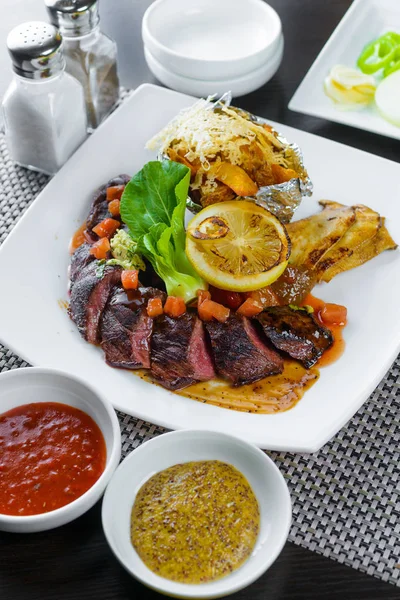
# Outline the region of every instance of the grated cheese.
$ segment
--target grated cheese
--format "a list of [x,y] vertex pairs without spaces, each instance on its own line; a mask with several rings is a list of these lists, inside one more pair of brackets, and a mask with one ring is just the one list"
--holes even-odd
[[219,110],[214,110],[214,103],[208,100],[201,99],[189,108],[182,111],[160,132],[146,144],[147,149],[158,150],[165,154],[170,146],[179,151],[191,162],[200,160],[203,170],[208,172],[211,162],[218,156],[234,164],[240,165],[243,159],[242,146],[255,142],[261,150],[266,162],[281,163],[285,160],[281,153],[283,146],[268,130],[246,118],[224,104],[218,104]]

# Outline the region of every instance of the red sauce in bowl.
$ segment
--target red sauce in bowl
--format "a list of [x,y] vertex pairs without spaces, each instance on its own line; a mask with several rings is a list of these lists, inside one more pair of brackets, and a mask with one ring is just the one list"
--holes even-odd
[[65,404],[49,402],[28,404],[20,406],[0,415],[0,513],[8,515],[21,516],[41,514],[57,509],[72,502],[86,492],[98,479],[104,470],[106,462],[106,445],[100,429],[91,417],[83,411]]

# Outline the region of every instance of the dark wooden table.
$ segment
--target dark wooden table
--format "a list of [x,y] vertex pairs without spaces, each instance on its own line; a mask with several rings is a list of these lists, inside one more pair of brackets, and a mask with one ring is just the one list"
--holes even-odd
[[[0,599],[5,600],[122,600],[161,598],[158,594],[147,589],[128,576],[116,561],[108,547],[102,532],[100,518],[100,504],[74,523],[53,531],[29,535],[0,534]],[[263,88],[239,100],[239,106],[271,119],[398,161],[400,156],[398,142],[390,139],[336,124],[290,112],[286,106],[313,61],[349,6],[350,0],[269,0],[281,15],[285,38],[285,54],[279,73]],[[397,588],[309,551],[288,543],[278,560],[266,574],[251,586],[232,597],[238,599],[273,600],[398,600],[400,592]],[[140,33],[141,18],[150,0],[106,0],[103,5],[103,29],[111,34],[119,44],[121,82],[128,87],[134,87],[143,82],[155,82],[145,64]]]

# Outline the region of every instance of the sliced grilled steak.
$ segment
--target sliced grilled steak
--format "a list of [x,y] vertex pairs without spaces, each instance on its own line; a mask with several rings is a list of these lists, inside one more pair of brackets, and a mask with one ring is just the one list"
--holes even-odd
[[300,360],[307,369],[315,364],[325,350],[329,348],[333,342],[333,337],[330,331],[318,323],[312,314],[307,313],[305,310],[295,310],[286,305],[280,307],[270,307],[266,309],[256,317],[259,322],[262,326],[265,334],[274,346],[281,351],[285,352],[295,359]]
[[204,324],[211,340],[211,345],[217,373],[221,376],[229,380],[236,386],[254,382],[259,380],[269,375],[281,373],[283,369],[283,360],[279,354],[265,343],[260,336],[255,325],[247,318],[233,313],[225,323],[211,322]]
[[151,345],[151,371],[156,380],[165,387],[172,390],[181,389],[197,381],[205,381],[213,378],[215,374],[212,359],[207,348],[204,327],[197,315],[196,311],[189,311],[180,317],[175,319],[164,314],[154,320],[154,327]]
[[132,369],[141,368],[150,368],[150,346],[153,327],[153,320],[147,315],[146,308],[148,299],[158,297],[164,302],[167,294],[155,288],[141,288],[127,292],[119,288],[114,288],[113,292],[101,319],[101,344],[105,353],[106,361],[110,366]]
[[107,182],[106,184],[102,186],[95,192],[86,224],[89,231],[99,223],[106,218],[114,218],[108,210],[108,204],[106,196],[107,188],[112,186],[125,185],[130,181],[131,177],[125,174],[121,174]]
[[120,267],[106,267],[103,276],[99,278],[97,270],[99,264],[97,260],[88,264],[83,270],[78,278],[76,279],[71,291],[70,303],[68,312],[71,318],[78,328],[82,336],[89,342],[95,344],[100,341],[99,332],[100,317],[105,307],[113,287],[119,283],[121,279],[121,271]]
[[95,257],[89,253],[90,248],[90,244],[84,243],[76,249],[71,258],[70,268],[69,275],[71,287],[76,280],[84,270],[86,266],[95,260]]

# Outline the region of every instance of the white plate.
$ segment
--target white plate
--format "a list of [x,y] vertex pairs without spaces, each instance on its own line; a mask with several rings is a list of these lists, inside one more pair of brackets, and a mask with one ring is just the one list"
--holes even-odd
[[289,109],[298,112],[322,118],[380,134],[391,138],[400,139],[400,127],[391,124],[380,116],[374,104],[359,111],[342,111],[337,109],[323,91],[323,81],[333,65],[340,64],[356,67],[356,62],[365,45],[374,39],[389,31],[396,31],[400,33],[400,2],[396,0],[355,0],[313,64],[289,103]]
[[[254,415],[227,410],[190,400],[143,381],[132,373],[107,367],[101,351],[83,340],[59,303],[67,298],[68,243],[72,233],[86,218],[94,189],[118,173],[134,173],[155,155],[144,149],[145,142],[158,131],[182,108],[192,104],[193,98],[145,83],[94,133],[50,182],[11,233],[0,250],[0,337],[3,343],[32,364],[62,369],[83,378],[101,391],[119,410],[173,429],[196,428],[217,430],[242,437],[264,448],[299,451],[315,451],[331,438],[359,408],[382,378],[399,351],[400,329],[400,252],[386,252],[363,266],[337,277],[329,284],[316,289],[316,296],[348,307],[349,323],[345,330],[346,350],[340,360],[322,371],[320,379],[291,411],[275,415]],[[306,163],[315,187],[314,199],[305,199],[297,215],[301,217],[318,211],[317,199],[326,198],[349,204],[364,203],[386,215],[389,232],[400,241],[400,205],[398,201],[400,165],[389,161],[286,126],[274,124],[290,140],[296,141],[303,150]]]

